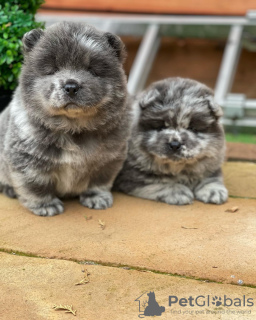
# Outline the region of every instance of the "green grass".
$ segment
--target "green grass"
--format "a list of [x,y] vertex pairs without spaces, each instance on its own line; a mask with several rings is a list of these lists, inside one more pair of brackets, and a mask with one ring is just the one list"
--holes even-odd
[[256,144],[256,135],[254,134],[250,134],[240,133],[238,134],[226,133],[226,141],[229,142],[238,142],[243,143]]

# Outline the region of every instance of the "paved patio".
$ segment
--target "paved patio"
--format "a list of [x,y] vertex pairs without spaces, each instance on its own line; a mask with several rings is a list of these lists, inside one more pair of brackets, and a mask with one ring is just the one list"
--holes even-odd
[[[141,307],[147,300],[147,293],[154,290],[157,303],[166,309],[158,319],[256,319],[256,164],[247,162],[226,162],[223,168],[225,179],[230,195],[229,201],[222,206],[208,205],[196,201],[190,206],[171,206],[116,193],[113,207],[105,211],[96,211],[81,207],[77,201],[66,201],[64,214],[50,218],[37,217],[29,212],[19,204],[17,200],[11,200],[0,194],[0,289],[0,319],[79,319],[83,320],[106,319],[137,319],[139,314],[139,301],[134,301],[141,296]],[[213,305],[210,299],[210,306],[181,306],[178,302],[169,307],[169,296],[176,296],[180,299],[200,296],[221,297],[223,302],[224,296],[234,299],[252,299],[254,306],[219,306]],[[53,309],[53,305],[72,305],[77,315]],[[86,283],[75,285],[84,279]]]

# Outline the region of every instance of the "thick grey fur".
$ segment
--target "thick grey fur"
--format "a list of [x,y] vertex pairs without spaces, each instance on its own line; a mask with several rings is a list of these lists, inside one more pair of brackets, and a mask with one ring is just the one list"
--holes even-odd
[[[212,90],[200,83],[190,79],[170,78],[153,84],[135,99],[133,106],[136,115],[131,138],[129,142],[129,149],[127,159],[115,182],[114,189],[135,196],[163,202],[170,204],[182,205],[192,203],[194,198],[202,202],[220,204],[225,202],[228,197],[228,193],[223,183],[221,168],[225,153],[225,147],[224,130],[219,120],[222,114],[221,108],[214,102]],[[182,145],[178,150],[171,149],[170,145],[174,140]]]
[[[90,208],[103,209],[111,206],[113,201],[110,190],[114,180],[126,157],[127,141],[130,129],[130,112],[127,100],[126,78],[122,65],[125,55],[124,46],[120,38],[110,33],[105,33],[85,24],[63,22],[52,26],[45,30],[35,29],[25,34],[23,38],[23,46],[25,59],[18,85],[10,105],[0,114],[0,191],[11,197],[18,197],[21,203],[35,214],[42,216],[50,216],[64,212],[63,203],[58,198],[80,196],[81,204]],[[78,83],[79,91],[71,98],[64,89],[65,84],[70,81]]]

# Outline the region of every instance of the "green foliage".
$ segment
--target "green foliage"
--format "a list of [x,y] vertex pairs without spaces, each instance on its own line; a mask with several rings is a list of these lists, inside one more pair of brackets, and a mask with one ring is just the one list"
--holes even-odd
[[[17,5],[21,10],[28,13],[32,13],[34,15],[39,8],[44,2],[44,0],[8,0],[8,4],[11,6]],[[0,5],[4,6],[5,5],[7,1],[5,0],[0,0]]]
[[236,142],[245,143],[256,144],[256,135],[255,133],[250,134],[240,133],[238,134],[226,133],[226,141],[231,142]]
[[21,50],[22,44],[21,40],[24,34],[34,28],[43,28],[45,24],[41,23],[35,22],[34,14],[43,1],[41,0],[32,0],[28,1],[18,0],[9,0],[8,3],[0,0],[0,90],[14,90],[17,85],[18,77],[20,73],[23,57]]

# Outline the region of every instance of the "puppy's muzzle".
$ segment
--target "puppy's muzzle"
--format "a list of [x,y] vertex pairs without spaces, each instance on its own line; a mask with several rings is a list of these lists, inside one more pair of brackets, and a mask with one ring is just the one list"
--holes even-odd
[[178,151],[180,150],[182,145],[179,141],[175,140],[173,140],[173,141],[169,143],[169,148],[174,152]]
[[63,88],[65,92],[68,96],[72,98],[76,95],[79,90],[79,84],[74,81],[70,81],[72,80],[68,81],[67,81]]

